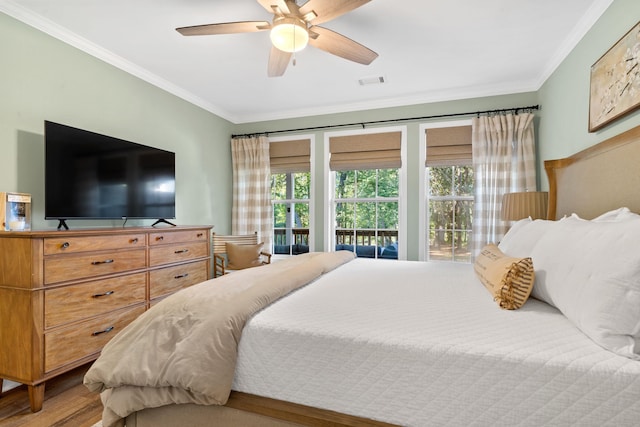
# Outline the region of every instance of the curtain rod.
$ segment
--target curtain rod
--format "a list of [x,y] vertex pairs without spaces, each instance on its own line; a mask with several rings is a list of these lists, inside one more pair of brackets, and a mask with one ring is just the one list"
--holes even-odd
[[260,132],[247,134],[231,134],[232,138],[241,137],[252,137],[262,135],[268,136],[272,134],[307,131],[355,126],[360,126],[364,129],[366,125],[379,124],[394,122],[399,122],[453,117],[468,116],[486,114],[513,112],[517,115],[517,111],[537,110],[541,107],[538,105],[532,105],[534,106],[499,109],[460,113],[455,113],[406,118],[392,119],[372,121],[332,125],[319,126],[302,128]]

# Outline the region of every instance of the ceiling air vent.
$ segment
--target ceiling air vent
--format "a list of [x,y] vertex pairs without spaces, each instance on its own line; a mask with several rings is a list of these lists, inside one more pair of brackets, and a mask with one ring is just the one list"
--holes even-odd
[[385,77],[383,76],[371,76],[367,77],[364,77],[358,80],[358,81],[361,86],[377,84],[381,84],[385,83]]

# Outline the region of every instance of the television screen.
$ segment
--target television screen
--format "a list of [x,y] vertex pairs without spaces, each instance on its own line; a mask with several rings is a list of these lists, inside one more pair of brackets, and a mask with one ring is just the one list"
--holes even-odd
[[45,219],[118,219],[127,218],[150,219],[166,219],[175,218],[175,153],[48,121],[45,121]]

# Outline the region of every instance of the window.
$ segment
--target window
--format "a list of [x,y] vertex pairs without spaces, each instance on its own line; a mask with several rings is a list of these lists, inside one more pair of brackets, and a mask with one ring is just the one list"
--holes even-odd
[[426,259],[440,261],[471,262],[471,244],[474,201],[474,172],[472,164],[471,133],[471,126],[456,123],[441,127],[430,128],[425,130],[426,148],[426,196],[425,200],[426,210]]
[[399,183],[398,169],[376,169],[372,170],[363,170],[341,171],[335,172],[335,196],[334,200],[336,249],[356,250],[358,257],[394,259],[398,258]]
[[334,249],[355,251],[358,257],[382,259],[399,259],[400,221],[402,208],[401,197],[401,150],[402,132],[369,133],[330,137],[329,141],[332,197],[332,222],[330,240]]
[[296,255],[309,252],[310,245],[309,238],[311,220],[310,215],[311,183],[310,163],[311,143],[310,138],[300,140],[276,141],[270,142],[271,176],[271,196],[273,208],[273,226],[274,235],[272,253],[276,255]]
[[272,174],[272,181],[271,185],[274,220],[274,243],[273,254],[282,255],[296,255],[309,252],[309,228],[310,221],[309,212],[310,172],[286,173]]
[[473,174],[473,167],[469,165],[461,165],[457,166],[428,167],[428,207],[429,223],[428,252],[430,260],[442,260],[464,262],[471,262],[471,229],[474,203]]

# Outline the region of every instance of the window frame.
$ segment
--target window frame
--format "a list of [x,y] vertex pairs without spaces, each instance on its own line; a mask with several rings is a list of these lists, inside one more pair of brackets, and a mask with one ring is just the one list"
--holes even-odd
[[[315,166],[315,134],[306,134],[302,135],[294,135],[279,137],[269,137],[269,144],[274,143],[305,139],[310,139],[310,183],[308,204],[309,206],[309,236],[308,234],[309,251],[313,253],[315,246],[315,204]],[[272,208],[276,202],[279,204],[286,203],[304,203],[306,200],[294,199],[286,199],[277,201],[271,200]],[[287,258],[295,255],[273,254],[271,258],[278,259]],[[275,229],[272,216],[271,220],[272,228],[274,235],[274,240],[273,244],[275,244]]]
[[425,166],[426,154],[426,129],[450,127],[467,126],[472,126],[472,119],[466,119],[464,120],[455,120],[443,122],[424,123],[419,125],[419,134],[420,138],[419,149],[419,160],[420,164],[419,173],[419,192],[420,196],[419,211],[419,252],[418,256],[420,261],[428,261],[428,235],[429,213],[428,209],[429,195],[429,188],[427,182],[427,167]]
[[[324,242],[324,251],[334,251],[336,242],[335,217],[335,174],[330,168],[330,138],[342,136],[374,134],[378,133],[401,132],[401,145],[400,152],[402,165],[398,172],[399,186],[397,199],[398,203],[398,260],[407,260],[407,171],[407,126],[394,126],[392,127],[380,127],[358,130],[324,132],[324,204],[325,220],[324,227],[326,231]],[[353,198],[352,201],[368,202],[374,200]],[[383,202],[386,200],[378,200]]]

